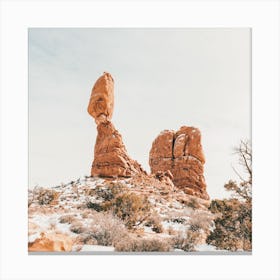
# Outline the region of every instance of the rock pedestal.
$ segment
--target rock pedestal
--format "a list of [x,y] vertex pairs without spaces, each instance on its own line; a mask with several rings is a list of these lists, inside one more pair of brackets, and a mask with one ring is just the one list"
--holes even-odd
[[115,128],[112,123],[108,121],[109,122],[101,122],[97,127],[98,134],[97,137],[94,152],[94,160],[92,166],[91,172],[91,176],[114,177],[130,177],[135,174],[145,172],[142,168],[139,163],[131,159],[128,155],[120,134]]

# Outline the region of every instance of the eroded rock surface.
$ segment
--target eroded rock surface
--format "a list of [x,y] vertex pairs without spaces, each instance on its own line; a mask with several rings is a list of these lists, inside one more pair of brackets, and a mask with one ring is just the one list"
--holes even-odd
[[41,236],[32,242],[28,243],[28,248],[29,252],[50,252],[67,251],[71,251],[73,243],[72,239],[68,236],[64,234],[56,233],[41,233]]
[[181,189],[186,193],[192,195],[205,199],[210,199],[206,191],[206,185],[203,173],[204,171],[203,166],[205,162],[205,158],[203,152],[201,142],[201,134],[198,128],[183,126],[176,132],[169,130],[163,131],[154,141],[150,150],[149,163],[151,168],[151,172],[155,174],[159,172],[165,172],[170,171],[173,177],[172,180],[175,186]]
[[96,82],[93,87],[91,94],[90,100],[88,106],[88,113],[94,118],[97,125],[102,122],[110,121],[112,119],[114,104],[114,81],[112,77],[109,73],[104,72],[104,73]]
[[119,132],[115,129],[114,125],[110,122],[101,122],[97,127],[98,133],[95,146],[94,155],[94,160],[92,166],[91,172],[91,176],[112,177],[129,177],[138,173],[143,173],[144,171],[138,162],[130,158],[123,143],[122,138]]

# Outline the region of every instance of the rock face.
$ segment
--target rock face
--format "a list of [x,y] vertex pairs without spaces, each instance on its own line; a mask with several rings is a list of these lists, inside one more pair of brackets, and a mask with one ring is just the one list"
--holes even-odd
[[93,87],[88,107],[88,112],[95,120],[97,124],[97,125],[101,122],[106,121],[110,121],[112,117],[114,104],[114,81],[112,77],[109,73],[104,72],[104,73],[96,82]]
[[95,146],[94,155],[94,160],[92,166],[91,172],[91,176],[114,177],[129,177],[135,174],[144,172],[144,171],[138,162],[131,159],[128,155],[125,147],[122,140],[120,133],[116,130],[111,122],[101,122],[97,127],[98,133]]
[[55,233],[57,234],[51,233],[42,233],[40,238],[37,238],[35,241],[28,244],[28,251],[31,252],[41,252],[46,251],[44,252],[64,251],[71,251],[73,243],[72,239],[68,236],[63,234]]
[[170,171],[173,177],[172,180],[175,186],[182,189],[185,193],[209,200],[209,197],[206,191],[206,185],[203,173],[204,171],[203,167],[205,160],[201,144],[201,136],[200,132],[197,128],[184,126],[176,132],[168,130],[163,131],[153,142],[149,157],[149,163],[151,168],[151,172],[155,174],[159,172],[165,172]]
[[114,88],[114,82],[112,76],[108,73],[104,73],[96,82],[93,88],[88,107],[89,114],[94,118],[97,125],[97,129],[98,133],[94,151],[94,159],[91,171],[91,176],[112,177],[128,177],[140,173],[146,174],[138,162],[130,158],[123,143],[121,135],[110,121],[113,113],[114,95],[113,96]]

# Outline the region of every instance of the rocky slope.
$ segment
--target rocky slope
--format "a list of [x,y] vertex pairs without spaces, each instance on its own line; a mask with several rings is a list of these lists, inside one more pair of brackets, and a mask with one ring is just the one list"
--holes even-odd
[[29,206],[28,210],[29,218],[29,251],[99,251],[107,250],[117,251],[196,251],[201,244],[205,244],[205,240],[213,226],[213,216],[208,210],[208,201],[189,195],[179,190],[175,190],[169,183],[152,176],[136,176],[128,179],[106,179],[98,177],[89,177],[52,188],[36,188],[29,191]]

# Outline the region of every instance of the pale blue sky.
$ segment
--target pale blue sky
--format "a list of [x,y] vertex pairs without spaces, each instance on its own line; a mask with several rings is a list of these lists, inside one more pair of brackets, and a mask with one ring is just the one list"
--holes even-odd
[[250,29],[243,28],[225,29],[131,29],[106,28],[92,29],[52,29],[30,28],[29,33],[29,186],[39,185],[52,186],[75,179],[90,173],[96,134],[96,125],[87,112],[87,106],[93,84],[104,71],[111,73],[115,81],[115,108],[112,120],[123,137],[124,142],[131,157],[139,161],[145,169],[149,171],[148,158],[153,139],[164,129],[178,130],[182,125],[199,127],[202,134],[202,143],[206,157],[205,174],[209,194],[212,198],[224,196],[223,184],[231,178],[237,179],[230,164],[237,165],[237,159],[233,154],[233,148],[240,140],[250,138],[250,106],[251,52]]

